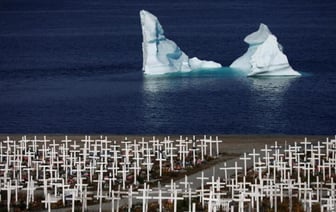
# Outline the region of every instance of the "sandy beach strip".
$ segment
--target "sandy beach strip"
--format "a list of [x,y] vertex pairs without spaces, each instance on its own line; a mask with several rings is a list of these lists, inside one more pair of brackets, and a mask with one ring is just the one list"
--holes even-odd
[[[206,135],[208,139],[211,136],[214,140],[218,136],[218,139],[223,141],[219,145],[219,152],[242,154],[245,152],[251,152],[254,147],[257,151],[262,148],[267,144],[273,146],[276,140],[279,145],[293,144],[295,142],[300,143],[306,138],[310,142],[324,141],[328,138],[335,138],[335,135],[282,135],[278,135]],[[132,141],[136,140],[138,142],[143,140],[150,141],[154,137],[160,141],[162,141],[169,136],[170,140],[175,141],[179,139],[182,136],[182,139],[193,139],[193,136],[197,139],[203,139],[205,135],[108,135],[89,135],[91,140],[99,139],[106,136],[109,141],[115,141],[120,142],[126,139]],[[65,139],[66,134],[26,134],[28,135],[20,134],[0,134],[0,142],[6,141],[8,136],[11,140],[15,140],[17,141],[22,139],[22,136],[26,136],[27,140],[32,140],[36,136],[37,140],[42,140],[44,136],[51,141],[55,140],[55,143],[61,143],[61,141]],[[67,135],[68,139],[74,141],[80,145],[84,143],[82,141],[85,137],[85,135]]]

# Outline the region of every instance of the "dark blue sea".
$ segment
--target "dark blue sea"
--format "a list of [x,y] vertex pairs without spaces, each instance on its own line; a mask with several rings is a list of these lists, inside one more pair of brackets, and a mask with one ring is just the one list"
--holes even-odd
[[[336,134],[336,1],[295,1],[229,0],[142,1],[86,0],[0,0],[0,133],[78,133],[101,134],[215,134]],[[204,59],[214,60],[226,66],[246,51],[247,47],[243,40],[246,35],[256,30],[260,23],[265,23],[278,38],[293,68],[304,74],[300,78],[247,78],[228,68],[215,71],[202,71],[186,74],[175,74],[153,77],[143,76],[141,47],[142,37],[139,16],[140,9],[146,9],[158,17],[168,38],[175,41],[186,54]]]

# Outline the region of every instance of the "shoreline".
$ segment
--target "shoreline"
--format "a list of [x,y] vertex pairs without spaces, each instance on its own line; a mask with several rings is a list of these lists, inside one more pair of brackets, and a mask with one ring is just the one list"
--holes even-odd
[[[242,154],[246,152],[252,151],[253,148],[258,149],[262,148],[266,144],[273,145],[276,140],[278,144],[284,145],[288,144],[292,144],[295,142],[302,142],[306,138],[310,141],[315,142],[320,141],[324,141],[328,138],[332,139],[335,138],[335,135],[295,135],[273,134],[259,134],[244,135],[234,134],[212,134],[214,135],[206,135],[207,139],[212,136],[213,140],[218,135],[218,139],[223,141],[219,145],[219,151],[222,153],[235,153]],[[108,141],[115,141],[120,142],[126,139],[133,142],[135,140],[138,142],[142,140],[149,141],[154,137],[160,141],[162,141],[169,136],[169,139],[174,141],[180,138],[180,136],[184,139],[193,139],[193,136],[195,136],[196,140],[204,138],[204,135],[138,135],[116,135],[110,134],[102,135],[92,134],[94,135],[88,135],[92,140],[96,139],[100,139],[101,135],[103,138],[106,136]],[[0,142],[6,141],[8,136],[10,139],[18,141],[25,135],[28,140],[32,139],[36,136],[37,139],[43,139],[44,135],[51,143],[54,139],[56,143],[60,142],[67,136],[69,140],[75,141],[80,145],[82,140],[85,138],[85,134],[36,134],[0,134]]]

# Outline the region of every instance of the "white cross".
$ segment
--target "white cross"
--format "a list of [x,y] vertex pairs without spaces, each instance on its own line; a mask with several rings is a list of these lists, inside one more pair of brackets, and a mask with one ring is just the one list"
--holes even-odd
[[295,180],[294,179],[290,179],[290,173],[288,173],[288,176],[287,180],[284,181],[285,185],[285,187],[284,188],[288,190],[289,200],[289,211],[292,211],[292,199],[293,189],[298,189],[294,183]]
[[[213,156],[212,151],[212,142],[213,144],[212,139],[211,135],[209,139],[206,138],[206,135],[204,135],[204,141],[205,143],[209,143],[209,156],[212,157]],[[204,152],[207,153],[207,151]]]
[[299,177],[298,180],[294,185],[298,187],[298,198],[301,199],[301,195],[303,188],[304,187],[306,183],[305,183],[301,181],[301,177]]
[[[66,189],[66,193],[71,193],[71,198],[72,204],[71,202],[72,208],[72,212],[76,211],[75,210],[75,201],[77,198],[76,199],[77,193],[77,189],[73,188],[72,189],[68,188],[70,189]],[[67,200],[69,199],[68,197]]]
[[148,146],[148,141],[147,143],[143,137],[142,137],[141,141],[139,143],[141,146],[140,150],[142,154],[143,155],[144,155],[146,146]]
[[[314,155],[318,156],[317,157],[318,161],[318,166],[319,168],[321,164],[322,155],[323,156],[327,155],[323,153],[321,153],[321,150],[326,147],[322,146],[324,145],[320,145],[320,141],[318,141],[317,146],[314,146],[314,148],[317,148],[318,153]],[[315,162],[314,165],[315,167]],[[320,172],[320,167],[319,169]]]
[[103,177],[103,173],[108,171],[104,169],[103,170],[103,165],[101,162],[100,167],[100,168],[101,169],[97,170],[94,171],[99,173],[98,175],[98,179],[93,181],[96,182],[97,182],[97,196],[96,194],[97,200],[99,197],[100,203],[100,211],[101,209],[101,202],[103,197],[104,197],[102,193],[103,192],[103,188],[102,183],[104,182]]
[[[328,212],[331,211],[335,211],[336,207],[335,203],[336,201],[336,199],[330,195],[330,192],[327,192],[327,197],[323,198],[321,198],[322,202],[321,200],[321,211],[323,212],[324,210],[324,208],[326,208]],[[325,204],[323,204],[323,202],[328,202]]]
[[[47,143],[48,143],[51,141],[47,139],[46,136],[43,136],[43,140],[42,141],[44,144],[44,148],[47,148],[48,147]],[[42,150],[45,155],[44,154],[44,159],[48,150],[49,152],[49,149],[44,149],[44,151]]]
[[219,141],[217,136],[216,138],[217,138],[216,140],[212,140],[212,136],[210,136],[210,139],[206,140],[210,145],[209,148],[210,153],[210,157],[214,157],[213,156],[212,150],[213,151],[212,147],[212,143],[216,143],[216,150],[217,156],[218,158],[219,152],[218,144],[223,141]]
[[[122,170],[121,170],[117,172],[122,173],[122,189],[125,190],[126,188],[126,178],[129,171],[126,166],[127,166],[125,161],[120,163],[122,167]],[[126,160],[125,157],[124,159]]]
[[216,140],[214,141],[216,145],[216,152],[217,158],[219,155],[219,143],[222,143],[222,140],[220,140],[219,141],[218,136],[216,136]]
[[27,171],[27,179],[29,180],[31,177],[31,171],[35,170],[33,169],[35,168],[29,167],[25,168],[22,170]]
[[[27,167],[24,165],[22,165],[22,160],[18,160],[14,166],[16,170],[19,170],[19,177],[18,178],[21,182],[22,180],[22,170]],[[13,176],[16,178],[16,175]]]
[[7,190],[7,210],[10,211],[11,196],[11,192],[12,190],[16,190],[17,188],[17,186],[13,186],[12,184],[12,180],[9,180],[5,186],[5,187],[1,189],[3,190]]
[[63,178],[61,178],[62,182],[62,185],[60,186],[62,189],[62,200],[64,206],[65,204],[65,190],[69,189],[70,187],[70,185],[65,182]]
[[57,203],[59,199],[60,198],[55,197],[51,197],[49,192],[46,198],[47,199],[40,201],[48,205],[48,212],[52,211],[51,210],[51,203]]
[[326,168],[328,168],[329,167],[327,163],[323,160],[322,163],[322,165],[320,165],[320,168],[322,168],[323,180],[324,181],[326,181]]
[[335,197],[335,184],[333,178],[330,178],[330,183],[327,183],[325,184],[330,186],[330,195],[333,197]]
[[259,212],[260,209],[259,202],[260,197],[264,197],[265,195],[259,191],[259,189],[260,185],[256,183],[251,185],[251,189],[252,191],[248,193],[249,195],[252,199],[251,204],[252,204],[252,208],[254,208],[254,202],[256,202],[256,211]]
[[227,165],[225,161],[224,163],[224,167],[220,167],[220,170],[224,170],[224,179],[226,184],[228,180],[228,170],[233,170],[233,168],[231,167],[227,167]]
[[310,163],[309,163],[304,163],[303,171],[304,169],[305,171],[307,174],[306,173],[307,178],[307,182],[309,186],[310,184],[310,179],[311,171],[314,170],[313,166],[312,168]]
[[324,144],[326,149],[325,153],[326,155],[326,160],[328,160],[329,156],[329,146],[333,143],[329,141],[329,138],[326,138],[326,141],[321,143]]
[[36,172],[35,179],[39,179],[39,165],[42,164],[42,160],[39,160],[37,156],[37,159],[35,159],[32,161],[33,165],[33,167],[34,167]]
[[239,157],[241,158],[239,159],[244,161],[244,176],[247,176],[247,160],[251,160],[251,158],[247,157],[246,151],[244,154],[244,157]]
[[164,139],[161,143],[164,145],[164,149],[167,150],[172,142],[174,141],[170,140],[170,138],[168,135],[167,139],[165,136]]
[[167,156],[170,158],[170,171],[173,171],[174,169],[174,157],[178,156],[175,153],[174,155],[174,151],[178,148],[174,147],[174,145],[172,141],[169,145],[168,143],[168,146],[166,150],[167,150],[168,154]]
[[101,157],[105,158],[104,159],[105,164],[109,163],[108,162],[108,158],[110,158],[110,148],[107,146],[112,142],[106,139],[108,138],[106,136],[105,138],[101,140],[102,145],[101,152]]
[[161,188],[160,182],[158,182],[158,187],[157,191],[158,195],[157,197],[156,195],[151,198],[153,199],[157,199],[159,204],[159,212],[162,212],[162,201],[165,200],[170,199],[170,197],[164,196],[163,197],[163,193],[167,193]]
[[[84,136],[86,137],[80,141],[83,143],[84,143],[83,149],[82,147],[81,150],[80,156],[81,154],[83,157],[84,167],[86,164],[86,162],[88,151],[89,153],[88,149],[90,146],[90,145],[89,141],[88,136]],[[89,146],[88,144],[89,142]]]
[[261,154],[257,153],[256,154],[255,148],[253,148],[253,152],[248,154],[250,156],[252,156],[253,167],[255,167],[256,159],[255,161],[256,156],[259,156]]
[[118,159],[119,159],[122,157],[118,155],[120,155],[120,150],[119,152],[120,145],[116,144],[116,141],[114,141],[114,142],[111,146],[110,144],[110,148],[112,148],[112,154],[113,162],[117,164],[118,163]]
[[180,184],[183,185],[184,185],[184,191],[186,194],[188,187],[188,185],[193,184],[192,182],[188,182],[188,176],[186,175],[185,174],[184,181],[181,181]]
[[133,195],[136,194],[138,194],[138,192],[134,192],[133,189],[132,185],[131,185],[128,191],[128,212],[131,212],[132,204]]
[[278,169],[282,172],[280,172],[281,174],[280,179],[286,179],[287,174],[286,173],[291,170],[291,168],[287,166],[288,162],[282,160],[280,161],[279,161],[278,165],[279,165]]
[[96,168],[95,164],[94,166],[92,161],[91,160],[89,166],[85,166],[85,169],[88,169],[90,173],[89,172],[90,178],[90,182],[92,182],[93,181],[92,177],[93,178],[94,171]]
[[57,154],[56,147],[60,146],[59,145],[58,143],[57,145],[55,139],[53,139],[53,143],[49,145],[51,147],[51,151],[50,155],[52,162],[55,158],[56,160]]
[[[77,164],[76,168],[74,172],[76,172],[77,183],[79,180],[81,176],[82,178],[82,172],[85,171],[84,165],[84,161],[78,161],[75,163]],[[83,163],[83,167],[82,169],[82,165]],[[80,158],[78,159],[80,160]]]
[[251,183],[247,182],[246,181],[246,176],[243,176],[243,182],[238,182],[237,184],[239,185],[239,189],[238,187],[237,191],[242,192],[246,192],[248,191],[247,186],[247,185],[251,186]]
[[0,142],[0,163],[3,163],[3,158],[8,154],[4,154],[4,149],[6,149],[6,147],[2,146],[2,142]]
[[155,139],[155,136],[153,136],[152,140],[148,140],[150,141],[148,142],[152,144],[153,151],[156,152],[157,151],[156,147],[158,146],[159,142],[159,140]]
[[130,147],[131,141],[128,141],[127,138],[127,136],[123,142],[122,140],[122,144],[124,144],[124,148],[122,148],[123,153],[124,151],[123,157],[124,155],[124,162],[127,164],[131,163],[130,162],[130,151],[131,151]]
[[264,169],[268,166],[262,166],[266,164],[263,162],[262,163],[260,158],[259,156],[258,161],[255,165],[256,165],[255,169],[259,170],[258,171],[259,180],[262,181],[262,173],[263,169]]
[[148,148],[148,144],[147,143],[147,148],[145,150],[146,152],[144,156],[146,157],[146,161],[142,163],[142,164],[146,166],[147,172],[147,183],[149,180],[149,173],[152,167],[153,163],[151,161],[151,156],[154,156],[151,154],[151,150],[152,149]]
[[270,173],[270,169],[271,159],[272,159],[274,158],[270,156],[270,152],[272,151],[271,149],[267,149],[267,145],[265,145],[265,150],[264,148],[265,152],[265,158],[264,156],[265,161],[265,164],[267,168],[267,173]]
[[307,155],[308,148],[307,145],[312,143],[308,141],[306,137],[303,142],[301,142],[299,143],[304,145],[304,155]]
[[134,162],[133,161],[133,166],[130,167],[131,170],[134,170],[133,175],[134,175],[133,179],[134,177],[133,182],[133,184],[136,185],[137,183],[137,176],[139,172],[141,169],[141,167],[136,164],[138,163]]
[[137,161],[136,162],[135,165],[133,162],[133,168],[135,173],[134,173],[135,175],[134,184],[136,184],[136,175],[139,174],[140,169],[141,171],[140,164],[140,160],[143,160],[143,156],[142,158],[140,154],[141,152],[141,150],[139,150],[139,146],[136,142],[136,140],[134,140],[133,146],[134,150],[133,148],[134,155],[133,160]]
[[28,179],[28,180],[26,188],[23,188],[23,190],[26,190],[26,195],[27,193],[26,200],[26,209],[30,208],[29,207],[29,203],[31,199],[32,203],[34,200],[34,191],[35,191],[37,187],[35,187],[35,181],[33,181],[32,176]]
[[136,196],[136,199],[141,199],[142,201],[142,207],[143,205],[142,211],[147,211],[148,206],[147,203],[148,205],[148,200],[153,198],[149,196],[149,192],[150,192],[153,190],[148,187],[150,186],[145,183],[144,184],[144,188],[142,189],[138,189],[139,192],[142,192],[142,196]]
[[316,195],[317,201],[320,201],[321,195],[322,197],[322,192],[320,192],[320,191],[322,187],[321,183],[319,181],[319,176],[316,176],[316,181],[311,183],[311,184],[316,185]]
[[[47,179],[46,178],[46,168],[50,167],[49,166],[49,164],[41,164],[40,167],[43,168],[43,178],[42,183],[43,181],[43,188],[45,198],[47,195],[47,187],[49,187],[47,181],[49,180]],[[45,208],[47,208],[47,202],[45,202]]]
[[[265,185],[264,192],[265,190],[268,194],[270,198],[270,206],[272,209],[273,207],[276,212],[277,210],[277,197],[279,194],[279,188],[277,188],[277,185],[274,185],[273,182],[270,182],[270,184],[266,186]],[[274,204],[273,202],[274,200]]]
[[[18,202],[18,197],[19,189],[23,187],[24,186],[19,185],[18,180],[14,180],[15,184],[15,185],[10,184],[12,183],[11,179],[9,182],[11,183],[9,184],[10,188],[6,188],[9,189],[9,190],[11,194],[11,190],[14,190],[15,192],[15,202]],[[7,198],[8,200],[8,195]],[[7,191],[8,193],[8,190]],[[10,200],[10,197],[9,198]]]
[[177,140],[175,141],[179,143],[175,145],[180,148],[179,149],[178,151],[180,160],[182,159],[182,147],[186,146],[185,145],[185,143],[184,145],[185,141],[182,137],[181,135],[180,138]]
[[113,183],[116,179],[113,175],[112,177],[112,173],[110,172],[108,177],[105,177],[104,180],[107,181],[108,181],[109,185],[109,190],[108,197],[111,197],[112,191],[112,181]]
[[304,153],[296,152],[294,154],[296,157],[296,164],[297,162],[296,166],[293,166],[293,168],[297,168],[297,174],[298,172],[297,179],[297,181],[300,176],[300,170],[302,163],[303,162],[300,162],[301,155],[304,155]]
[[68,136],[65,136],[65,139],[60,142],[65,143],[65,148],[67,152],[68,149],[68,143],[71,143],[71,140],[68,139]]
[[200,144],[196,146],[200,147],[201,151],[201,160],[204,161],[204,154],[206,154],[206,149],[207,145],[205,141],[203,140],[205,139],[200,139]]
[[176,184],[177,183],[173,183],[173,188],[169,189],[171,190],[169,191],[173,193],[173,197],[172,200],[174,203],[174,212],[177,212],[177,200],[183,200],[183,197],[178,197],[178,192],[181,190],[177,189]]
[[269,154],[267,154],[271,151],[273,151],[267,147],[267,145],[266,143],[264,149],[261,149],[262,152],[264,152],[264,159],[266,159],[266,165],[270,164],[269,163]]
[[111,170],[112,170],[112,177],[110,174],[110,178],[114,184],[114,182],[115,182],[118,171],[119,173],[119,168],[117,164],[118,163],[112,163],[112,167],[109,167],[106,169]]
[[[308,203],[307,196],[307,192],[311,192],[312,190],[312,188],[308,187],[306,182],[305,184],[304,182],[304,187],[302,188],[301,189],[302,192],[303,190],[304,194],[303,200],[300,200],[304,202],[303,207],[304,205],[304,211],[307,211],[307,201]],[[310,208],[311,210],[311,207]]]
[[238,198],[233,198],[234,201],[238,201],[239,206],[238,211],[240,212],[244,212],[244,202],[246,202],[250,201],[250,198],[245,198],[245,193],[243,192],[241,193],[240,193]]
[[239,188],[238,184],[237,183],[236,181],[235,183],[235,179],[231,179],[231,184],[226,184],[226,187],[230,188],[231,192],[231,197],[233,198],[235,193],[235,189]]
[[197,148],[196,147],[196,141],[194,140],[192,144],[193,144],[192,148],[188,149],[191,151],[192,151],[193,155],[193,164],[195,167],[196,163],[196,151],[200,150]]
[[209,197],[204,197],[204,199],[208,201],[208,211],[217,211],[219,208],[221,204],[221,203],[226,202],[221,196],[226,194],[225,193],[215,192],[212,186],[209,191]]
[[200,192],[200,200],[202,204],[202,207],[204,207],[204,197],[203,199],[204,195],[204,191],[205,193],[204,188],[204,181],[209,179],[208,177],[204,177],[204,171],[201,172],[201,177],[197,177],[195,178],[201,180],[201,189],[199,190]]
[[156,161],[159,161],[159,170],[160,168],[159,172],[161,178],[162,176],[162,162],[167,160],[164,158],[163,159],[163,154],[162,145],[159,145],[157,157],[159,158],[156,158]]
[[297,152],[296,151],[295,149],[291,147],[291,144],[290,146],[289,144],[288,149],[284,150],[286,159],[287,159],[288,163],[290,169],[289,170],[291,175],[292,175],[293,169],[293,153]]
[[[116,199],[118,202],[120,199],[120,197],[119,196],[115,196],[115,192],[116,191],[112,190],[110,196],[110,197],[106,198],[112,201],[111,202],[111,206],[112,212],[114,212],[115,210],[115,204],[114,204]],[[119,209],[118,207],[116,211],[118,211]]]
[[81,199],[85,198],[83,197],[84,193],[85,192],[83,192],[88,185],[88,184],[83,183],[83,180],[87,178],[81,177],[80,177],[76,183],[75,185],[76,187],[79,191],[78,190],[79,195],[79,199],[83,200]]

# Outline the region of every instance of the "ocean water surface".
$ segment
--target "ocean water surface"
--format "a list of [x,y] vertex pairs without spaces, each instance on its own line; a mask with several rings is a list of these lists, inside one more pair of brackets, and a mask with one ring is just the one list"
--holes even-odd
[[[282,1],[277,3],[266,1],[187,1],[172,3],[161,1],[117,1],[101,0],[93,1],[5,0],[0,3],[0,133],[23,133],[154,134],[330,134],[336,133],[336,78],[335,74],[336,56],[336,19],[334,13],[336,5],[333,1]],[[164,28],[166,36],[175,41],[187,55],[217,61],[227,66],[246,51],[247,47],[243,40],[246,35],[256,30],[261,22],[267,24],[283,46],[292,66],[304,75],[299,77],[250,78],[226,67],[216,70],[158,76],[143,76],[142,71],[141,32],[139,16],[139,9],[149,10],[158,17]]]

